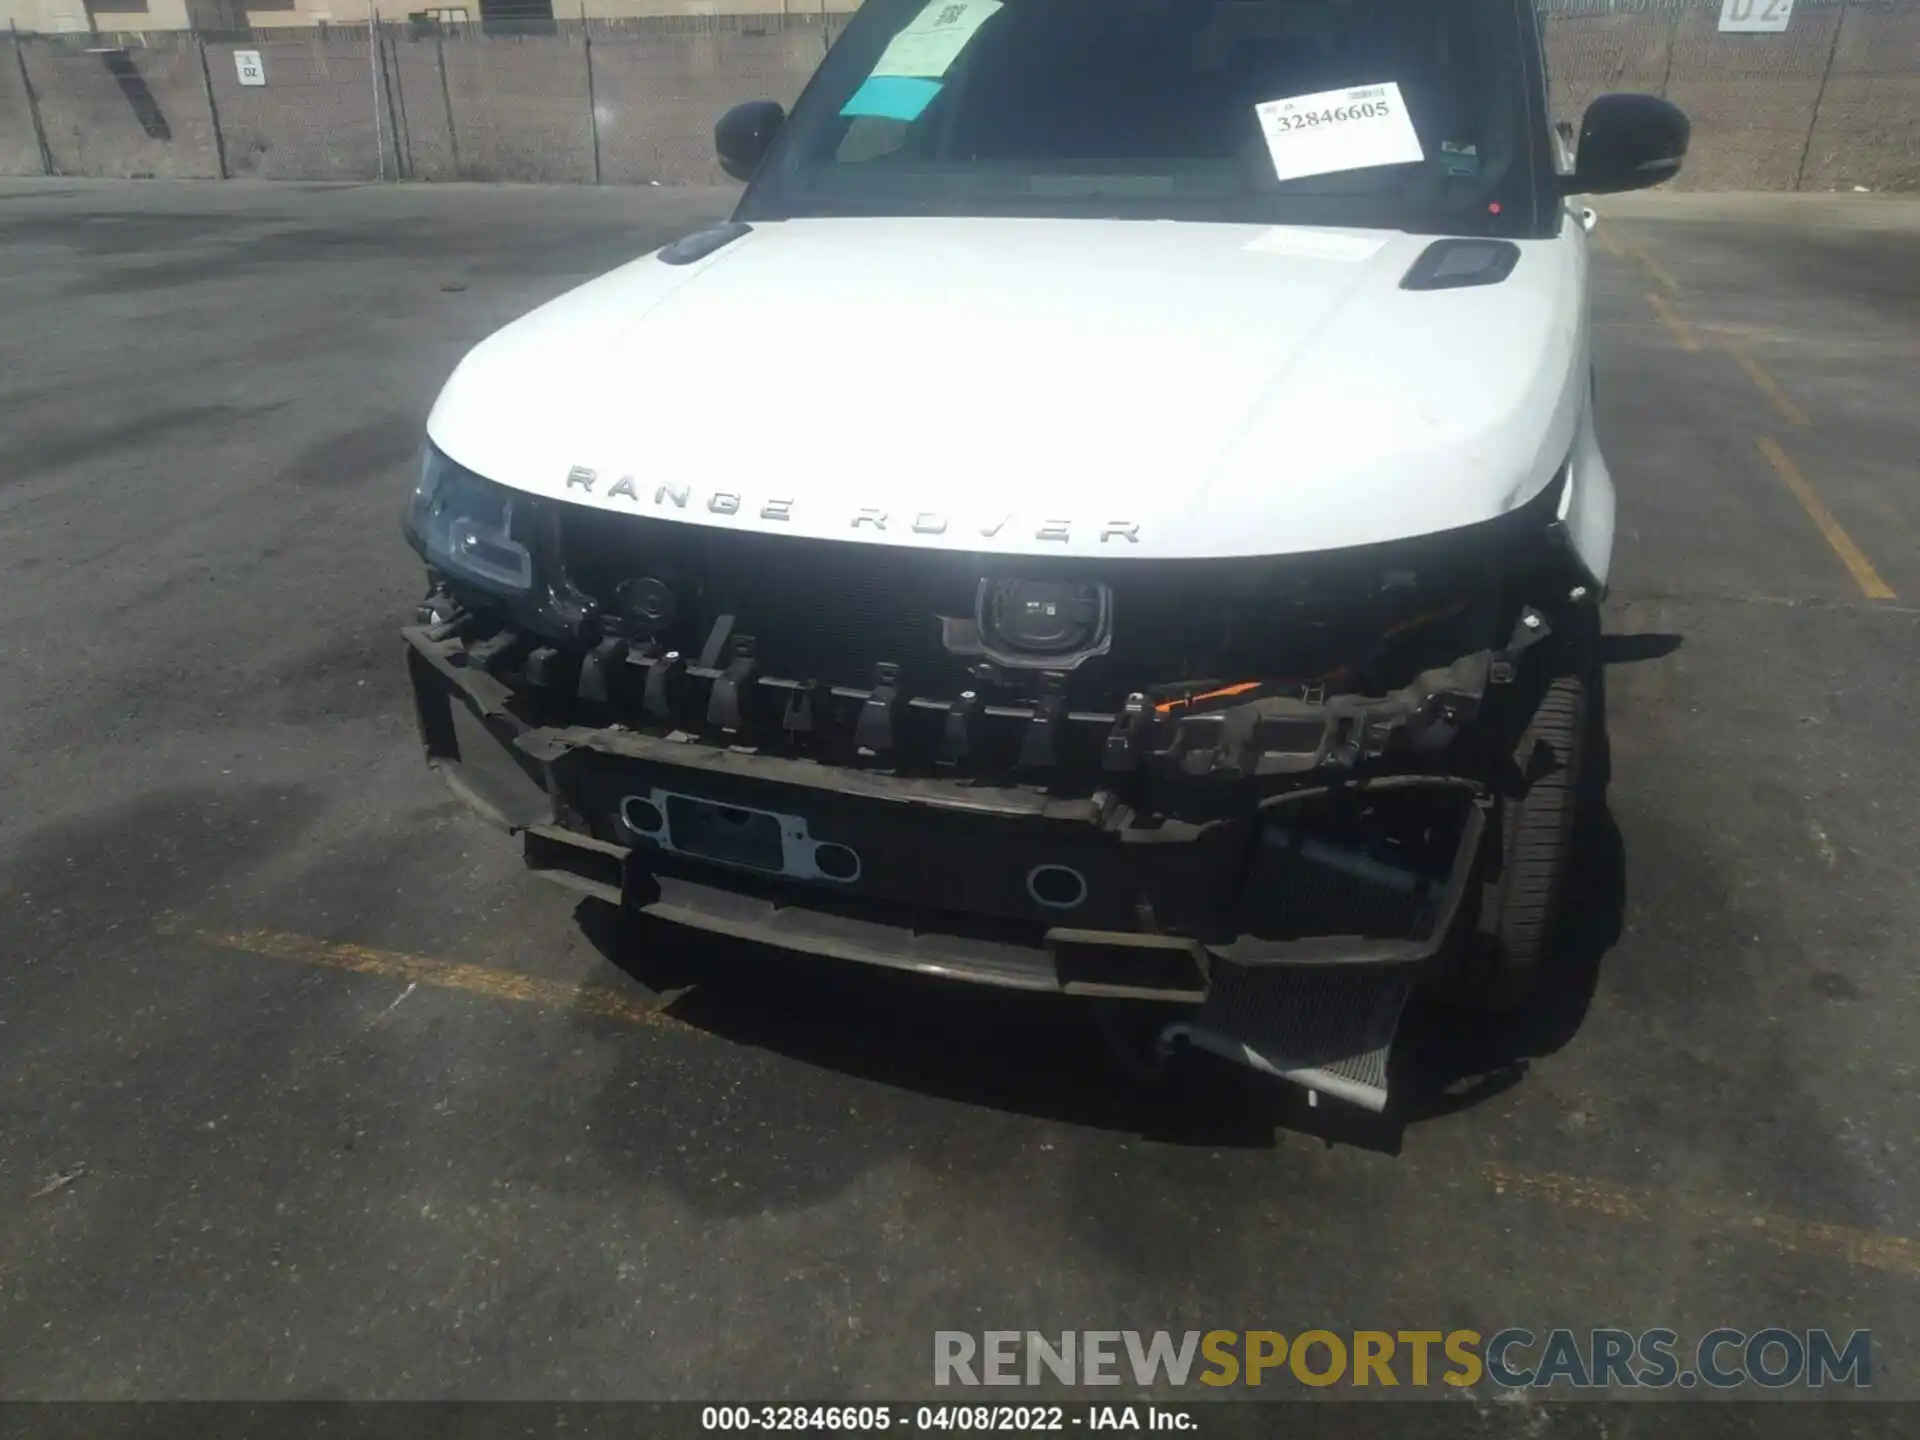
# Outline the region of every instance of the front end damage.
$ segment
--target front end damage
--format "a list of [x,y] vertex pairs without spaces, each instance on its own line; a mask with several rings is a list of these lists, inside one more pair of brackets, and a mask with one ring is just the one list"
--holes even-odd
[[[430,591],[404,640],[427,756],[468,803],[519,838],[531,869],[578,891],[668,922],[815,954],[1007,987],[1173,1006],[1166,1034],[1375,1110],[1385,1105],[1387,1051],[1413,986],[1448,971],[1487,864],[1512,747],[1501,696],[1581,586],[1557,523],[1558,483],[1521,510],[1471,530],[1336,555],[1245,561],[1048,565],[868,544],[812,541],[601,513],[515,494],[496,521],[498,545],[435,546],[417,509],[408,533],[430,564]],[[1006,596],[1062,623],[1036,649],[1010,645],[993,609]]]

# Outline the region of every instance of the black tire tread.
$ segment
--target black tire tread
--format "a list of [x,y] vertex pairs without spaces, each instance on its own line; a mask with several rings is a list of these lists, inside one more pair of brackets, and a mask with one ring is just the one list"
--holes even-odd
[[1576,822],[1590,711],[1590,689],[1583,669],[1575,659],[1550,675],[1514,751],[1514,762],[1525,788],[1505,801],[1502,811],[1503,852],[1494,938],[1495,960],[1491,998],[1500,1007],[1524,1005],[1534,997],[1555,948]]

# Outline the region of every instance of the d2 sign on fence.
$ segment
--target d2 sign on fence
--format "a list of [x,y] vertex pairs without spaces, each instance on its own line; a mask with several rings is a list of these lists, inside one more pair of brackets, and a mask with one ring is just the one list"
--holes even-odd
[[[247,50],[234,51],[233,56],[239,83],[244,86],[263,86],[267,83],[260,52]],[[1735,0],[1727,0],[1731,4]]]
[[1723,0],[1718,27],[1719,31],[1736,33],[1783,32],[1787,29],[1792,10],[1793,0]]

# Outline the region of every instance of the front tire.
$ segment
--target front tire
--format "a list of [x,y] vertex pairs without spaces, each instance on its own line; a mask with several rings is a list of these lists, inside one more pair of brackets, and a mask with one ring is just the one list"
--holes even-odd
[[1483,928],[1488,948],[1487,1002],[1495,1010],[1528,1010],[1549,991],[1560,946],[1560,918],[1572,863],[1583,771],[1590,743],[1596,681],[1593,672],[1595,646],[1588,632],[1551,641],[1530,683],[1523,678],[1516,699],[1524,721],[1511,755],[1512,767],[1500,804],[1499,871],[1483,898]]

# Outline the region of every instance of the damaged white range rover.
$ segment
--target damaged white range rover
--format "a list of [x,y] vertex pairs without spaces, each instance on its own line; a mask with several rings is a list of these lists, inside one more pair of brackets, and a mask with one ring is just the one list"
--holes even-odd
[[1571,174],[1549,123],[1540,42],[1531,0],[866,0],[795,105],[742,104],[716,126],[722,168],[750,181],[731,220],[602,276],[510,325],[469,354],[439,397],[405,531],[429,570],[429,593],[405,639],[427,753],[467,799],[518,836],[534,870],[659,919],[816,954],[1013,987],[1160,1004],[1166,1032],[1362,1105],[1384,1105],[1387,1048],[1413,986],[1463,986],[1502,1007],[1522,1001],[1553,954],[1614,524],[1614,493],[1592,429],[1587,235],[1567,196],[1653,185],[1679,169],[1689,125],[1661,99],[1608,95],[1586,112]]

